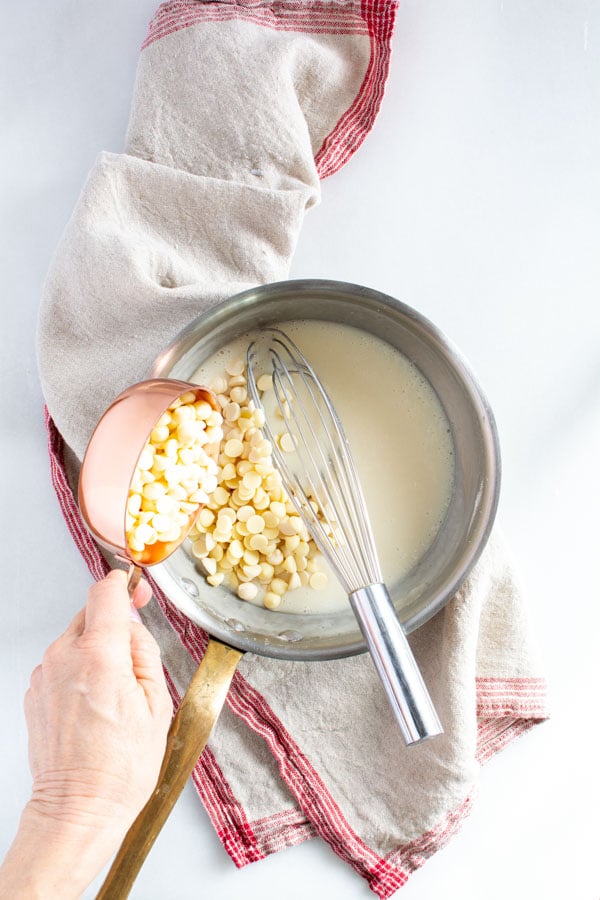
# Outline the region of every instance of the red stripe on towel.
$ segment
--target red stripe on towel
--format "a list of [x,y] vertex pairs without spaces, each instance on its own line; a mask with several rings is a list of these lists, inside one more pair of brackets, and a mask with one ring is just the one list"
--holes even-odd
[[66,475],[64,463],[64,441],[49,414],[45,408],[45,422],[47,431],[51,478],[61,510],[75,544],[85,561],[94,579],[99,580],[107,574],[110,568],[82,521],[78,506],[74,498]]
[[460,828],[464,819],[471,811],[473,802],[471,794],[455,809],[451,811],[435,826],[420,837],[407,844],[385,857],[390,862],[401,866],[407,873],[411,873],[422,866],[430,857],[443,847]]
[[252,822],[251,825],[258,845],[265,856],[290,846],[294,846],[315,836],[316,832],[314,827],[303,812],[299,809],[293,808]]
[[483,718],[492,717],[497,719],[511,715],[516,718],[547,718],[547,688],[545,678],[535,678],[513,677],[511,678],[476,678],[477,712],[478,717]]
[[515,739],[536,725],[548,718],[547,691],[546,679],[539,677],[510,677],[506,678],[482,677],[476,679],[477,715],[478,721],[476,757],[480,764],[484,764],[496,753]]
[[371,58],[361,86],[355,100],[327,137],[315,157],[318,174],[322,179],[336,172],[345,164],[361,145],[373,126],[382,101],[389,68],[391,49],[391,39],[393,31],[397,6],[396,2],[386,3],[379,3],[370,1],[361,4],[361,13],[367,25],[371,42]]
[[518,737],[546,719],[548,715],[542,715],[537,718],[520,718],[508,717],[496,719],[485,719],[478,723],[476,758],[481,765],[485,763],[494,755]]
[[[308,33],[349,34],[369,34],[369,26],[363,14],[361,1],[357,0],[342,5],[321,0],[302,0],[292,3],[280,2],[273,0],[242,5],[234,2],[199,2],[195,0],[171,0],[160,6],[150,22],[146,38],[142,46],[142,50],[159,40],[179,31],[201,23],[227,21],[237,19],[276,30]],[[375,6],[380,6],[381,0],[369,0]]]

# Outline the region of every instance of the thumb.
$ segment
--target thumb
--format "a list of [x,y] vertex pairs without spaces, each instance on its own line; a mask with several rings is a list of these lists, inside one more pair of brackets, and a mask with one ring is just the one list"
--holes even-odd
[[[143,607],[152,599],[152,590],[149,584],[142,578],[136,587],[132,597],[131,598],[131,607],[134,612]],[[137,618],[139,621],[139,616],[134,615],[133,618]]]
[[120,632],[129,636],[130,610],[130,600],[127,589],[128,574],[123,570],[113,570],[105,578],[91,586],[88,593],[88,600],[85,610],[84,634],[106,637],[110,635],[112,640]]

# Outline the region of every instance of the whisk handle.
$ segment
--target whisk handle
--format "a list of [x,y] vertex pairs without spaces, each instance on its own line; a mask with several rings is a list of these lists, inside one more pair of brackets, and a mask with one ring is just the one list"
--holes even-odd
[[359,589],[349,594],[349,600],[367,643],[371,655],[407,745],[419,742],[444,732],[395,610],[386,586],[380,582]]

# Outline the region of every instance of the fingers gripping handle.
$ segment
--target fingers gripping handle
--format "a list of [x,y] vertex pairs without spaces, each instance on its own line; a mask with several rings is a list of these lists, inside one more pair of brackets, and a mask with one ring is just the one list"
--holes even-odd
[[442,727],[385,585],[381,584],[372,584],[351,593],[349,599],[366,641],[372,658],[402,732],[406,744],[413,744],[442,733]]

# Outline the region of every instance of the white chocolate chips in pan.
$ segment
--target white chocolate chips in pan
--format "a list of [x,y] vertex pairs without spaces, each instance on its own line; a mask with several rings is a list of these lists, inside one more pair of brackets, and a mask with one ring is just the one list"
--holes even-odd
[[219,444],[223,438],[222,417],[206,400],[198,400],[193,392],[187,392],[176,399],[159,419],[140,455],[128,496],[126,519],[126,536],[129,549],[135,554],[145,554],[156,544],[177,543],[189,526],[190,518],[201,504],[206,504],[217,486],[217,464],[206,451],[206,447]]
[[[255,408],[247,393],[244,360],[240,359],[227,364],[226,376],[218,376],[210,385],[221,405],[223,417],[223,441],[218,462],[217,487],[200,513],[190,533],[191,551],[208,583],[215,586],[226,582],[242,600],[253,601],[260,599],[266,608],[278,609],[286,592],[305,586],[319,590],[327,585],[327,575],[320,568],[320,555],[304,524],[284,490],[280,476],[272,461],[271,446],[260,430],[264,423],[264,414]],[[273,386],[270,376],[262,376],[256,383],[261,393]],[[277,438],[282,450],[292,449],[291,437],[285,432]]]

